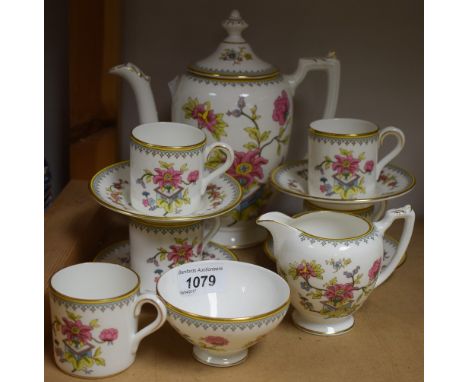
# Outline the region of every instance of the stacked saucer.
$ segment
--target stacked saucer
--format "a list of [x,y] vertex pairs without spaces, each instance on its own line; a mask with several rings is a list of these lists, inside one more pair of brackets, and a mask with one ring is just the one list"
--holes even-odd
[[[92,179],[89,186],[91,193],[97,202],[108,209],[129,217],[129,240],[114,244],[100,252],[94,261],[115,263],[129,267],[138,273],[141,279],[141,291],[154,292],[158,281],[164,272],[184,263],[203,260],[237,260],[236,256],[228,249],[209,241],[219,229],[220,223],[219,217],[234,209],[239,203],[242,197],[241,189],[237,181],[223,172],[231,165],[233,157],[232,149],[224,144],[217,144],[206,147],[206,138],[203,132],[193,127],[181,124],[157,122],[137,126],[132,133],[130,148],[130,161],[118,162],[99,171]],[[226,163],[210,173],[203,173],[204,160],[212,149],[220,149],[225,151],[228,158]]]

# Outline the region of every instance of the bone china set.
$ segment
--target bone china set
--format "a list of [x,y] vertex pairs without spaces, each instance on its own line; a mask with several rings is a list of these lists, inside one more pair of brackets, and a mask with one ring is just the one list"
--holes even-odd
[[[223,24],[228,35],[211,56],[190,66],[186,73],[171,82],[173,122],[159,122],[148,77],[133,64],[120,65],[110,70],[129,81],[136,95],[141,124],[130,133],[130,160],[114,164],[99,171],[90,182],[90,191],[98,203],[115,212],[129,217],[129,240],[117,243],[98,254],[94,261],[64,268],[53,275],[50,281],[50,296],[55,362],[61,370],[74,376],[95,378],[115,375],[133,364],[140,340],[160,328],[166,321],[193,346],[193,355],[200,363],[220,367],[237,365],[246,359],[248,350],[282,322],[291,303],[293,307],[292,320],[299,329],[318,335],[338,335],[349,331],[354,325],[353,313],[361,307],[372,291],[387,279],[403,261],[413,230],[415,215],[410,206],[386,210],[387,200],[406,194],[415,186],[414,176],[389,162],[404,148],[404,132],[394,127],[380,129],[373,123],[356,119],[334,118],[338,95],[340,64],[333,54],[326,58],[301,59],[296,73],[285,76],[256,56],[240,34],[248,26],[236,10]],[[329,79],[328,94],[324,119],[310,123],[308,159],[284,164],[292,125],[292,97],[297,86],[310,70],[327,70]],[[272,192],[270,184],[279,191],[304,200],[304,212],[291,217],[278,212],[264,212]],[[259,266],[242,262],[228,249],[252,246],[261,243],[276,265],[278,274]],[[150,324],[138,331],[138,318],[143,304],[152,304],[158,315]],[[379,161],[378,148],[388,134],[397,137],[396,147]],[[384,233],[395,219],[405,219],[400,242]]]

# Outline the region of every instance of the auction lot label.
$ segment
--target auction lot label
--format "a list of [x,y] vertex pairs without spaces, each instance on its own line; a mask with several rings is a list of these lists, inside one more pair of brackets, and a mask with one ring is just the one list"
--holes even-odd
[[226,280],[226,274],[227,272],[222,265],[210,265],[204,266],[196,265],[194,266],[189,266],[182,270],[178,270],[178,285],[180,294],[186,296],[193,296],[201,291],[204,293],[224,291]]

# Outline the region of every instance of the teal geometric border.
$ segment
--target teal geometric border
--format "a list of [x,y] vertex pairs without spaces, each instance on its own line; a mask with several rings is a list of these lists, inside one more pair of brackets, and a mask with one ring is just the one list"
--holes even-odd
[[204,223],[202,221],[196,222],[190,225],[182,227],[176,227],[178,226],[172,227],[163,226],[157,227],[159,226],[146,225],[130,219],[129,225],[143,232],[149,233],[153,233],[165,235],[168,234],[172,235],[176,233],[179,234],[194,232],[202,227]]
[[51,297],[54,303],[56,303],[60,306],[64,305],[67,309],[71,309],[74,311],[79,310],[83,312],[89,310],[94,313],[97,310],[104,312],[109,309],[112,311],[117,308],[121,308],[127,306],[135,300],[139,293],[135,293],[125,299],[123,299],[118,301],[99,304],[100,303],[77,303],[64,300],[61,299],[55,295],[51,293]]
[[151,155],[154,157],[158,156],[170,158],[175,158],[177,159],[182,158],[184,159],[188,157],[193,158],[193,157],[201,154],[205,148],[205,144],[192,150],[170,151],[162,150],[154,148],[150,148],[141,146],[132,141],[130,141],[131,150],[137,151],[141,153],[143,152]]
[[189,73],[186,73],[187,78],[198,83],[203,83],[207,85],[216,85],[214,86],[220,85],[224,87],[230,86],[234,87],[238,86],[243,87],[266,86],[277,84],[283,82],[283,77],[280,75],[272,79],[262,79],[246,81],[233,81],[218,79],[214,79],[216,78],[210,79],[206,78],[197,76]]
[[357,144],[361,145],[376,142],[379,138],[378,134],[373,135],[369,137],[357,137],[351,138],[325,137],[317,135],[310,133],[310,136],[313,141],[321,143],[329,143],[332,145],[336,143],[338,145],[346,144],[347,145],[351,145],[355,146]]
[[228,323],[220,322],[209,322],[192,318],[182,315],[168,307],[167,308],[168,318],[171,318],[190,327],[192,325],[197,328],[202,328],[206,330],[210,329],[215,331],[219,330],[225,332],[229,330],[233,332],[237,330],[244,331],[262,327],[279,320],[280,322],[285,315],[286,315],[289,305],[273,316],[253,321],[245,322],[226,322]]
[[354,245],[359,245],[362,243],[368,244],[369,240],[375,240],[379,235],[378,231],[377,231],[373,227],[370,232],[363,236],[357,239],[337,239],[333,240],[329,239],[321,239],[314,237],[309,236],[302,233],[298,234],[301,241],[308,241],[312,244],[318,243],[322,245],[322,246],[329,245],[336,247],[339,245],[343,245],[347,246]]

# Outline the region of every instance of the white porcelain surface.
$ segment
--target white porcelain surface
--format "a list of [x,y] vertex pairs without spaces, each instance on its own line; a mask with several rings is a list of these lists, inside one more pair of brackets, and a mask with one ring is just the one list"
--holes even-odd
[[415,185],[415,178],[408,171],[393,164],[389,164],[384,167],[379,178],[374,196],[358,199],[348,200],[344,200],[313,196],[308,194],[308,165],[307,160],[287,163],[278,167],[272,172],[271,177],[272,183],[276,189],[284,193],[306,200],[308,200],[319,206],[332,209],[345,209],[356,208],[356,205],[363,207],[372,205],[374,203],[392,199],[403,195],[412,190]]
[[[386,280],[398,266],[408,246],[413,230],[415,214],[409,205],[399,209],[388,210],[383,219],[373,224],[363,218],[349,214],[326,211],[304,213],[294,219],[278,212],[272,212],[262,215],[256,222],[269,230],[273,236],[277,270],[287,281],[291,289],[291,303],[298,312],[299,316],[315,325],[315,332],[318,324],[333,327],[336,334],[343,331],[353,313],[360,308],[374,288]],[[383,235],[394,220],[401,218],[405,220],[402,235],[394,256],[383,270],[384,254]],[[301,324],[296,319],[295,324]]]
[[101,170],[95,175],[90,182],[90,189],[94,197],[98,203],[109,209],[124,215],[155,222],[162,222],[162,223],[187,221],[197,221],[211,218],[225,214],[236,206],[240,201],[242,194],[239,184],[231,177],[227,174],[223,174],[212,180],[208,186],[206,191],[202,196],[200,208],[192,213],[182,216],[152,216],[135,209],[130,202],[130,168],[129,161],[124,161],[116,163]]
[[[103,377],[113,375],[129,367],[134,361],[136,352],[141,340],[161,327],[166,318],[166,310],[164,305],[155,294],[139,294],[139,279],[135,272],[116,264],[90,263],[83,263],[62,269],[53,275],[51,279],[50,305],[51,309],[54,356],[57,366],[65,372],[74,376],[92,378]],[[155,320],[138,331],[138,318],[141,308],[144,303],[151,303],[157,310],[158,314]]]
[[[348,208],[324,208],[315,204],[308,200],[304,200],[303,205],[303,211],[316,211],[327,210],[335,212],[344,212],[349,213],[363,217],[369,220],[374,221],[381,219],[386,211],[387,207],[387,201],[378,202],[369,206],[362,207],[359,205],[351,205],[345,206]],[[341,205],[337,207],[344,207]]]
[[[234,161],[234,153],[229,145],[222,143],[216,143],[206,146],[206,137],[203,131],[186,124],[167,122],[155,122],[137,126],[132,131],[130,145],[130,194],[132,206],[136,209],[148,215],[161,216],[183,216],[192,213],[200,208],[201,198],[206,191],[208,184],[226,171]],[[225,163],[219,165],[210,172],[204,172],[206,158],[215,149],[223,153],[226,159]]]
[[253,221],[248,224],[248,230],[241,227],[229,228],[231,227],[226,227],[223,229],[218,231],[213,238],[213,241],[228,248],[235,249],[239,249],[248,248],[259,244],[265,241],[268,235],[268,233],[264,228],[257,225]]
[[[375,196],[377,183],[382,169],[402,151],[405,141],[404,133],[399,129],[391,126],[380,130],[376,124],[368,121],[346,118],[335,118],[315,121],[310,124],[308,156],[308,193],[315,196],[346,200],[363,198]],[[397,137],[397,142],[394,148],[382,159],[378,160],[378,150],[384,139],[390,135]]]
[[[262,339],[281,322],[287,311],[289,303],[289,288],[286,282],[277,274],[266,269],[249,263],[222,261],[205,261],[197,263],[186,264],[165,273],[158,282],[158,293],[165,302],[168,309],[168,321],[185,339],[194,345],[194,354],[197,359],[212,366],[231,366],[240,362],[246,355],[247,349]],[[178,276],[193,267],[204,269],[218,268],[217,279],[224,280],[218,290],[206,291],[202,290],[193,295],[185,295],[180,293]]]

